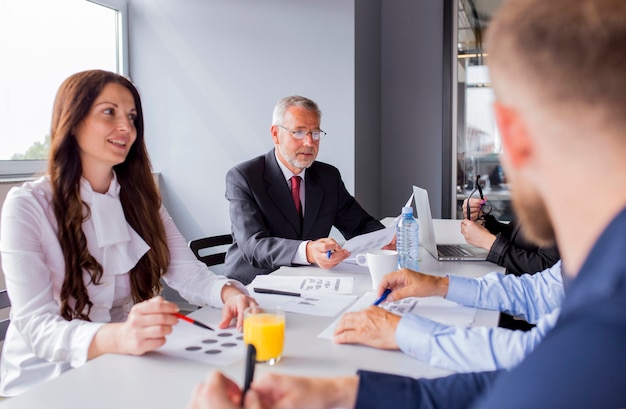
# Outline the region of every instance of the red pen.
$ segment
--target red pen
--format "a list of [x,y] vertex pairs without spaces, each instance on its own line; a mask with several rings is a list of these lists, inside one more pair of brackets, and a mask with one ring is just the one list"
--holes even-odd
[[175,313],[174,315],[178,318],[185,321],[200,327],[206,329],[213,331],[214,331],[214,329],[206,325],[187,316],[180,313]]

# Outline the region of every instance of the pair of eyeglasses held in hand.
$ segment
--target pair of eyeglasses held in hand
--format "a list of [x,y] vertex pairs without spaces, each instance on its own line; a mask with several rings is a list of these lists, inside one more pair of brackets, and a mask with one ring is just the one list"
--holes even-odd
[[476,220],[484,220],[484,216],[490,214],[492,210],[492,205],[488,204],[483,194],[482,188],[479,182],[481,176],[477,174],[475,183],[474,188],[468,196],[467,201],[467,219],[472,221],[471,217],[470,200],[476,191],[478,191],[481,202],[481,206],[479,210],[479,214]]

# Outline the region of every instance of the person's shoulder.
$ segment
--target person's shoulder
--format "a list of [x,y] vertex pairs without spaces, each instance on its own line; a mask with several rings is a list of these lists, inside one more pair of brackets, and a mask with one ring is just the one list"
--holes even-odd
[[334,174],[341,178],[340,171],[334,166],[324,162],[316,161],[315,161],[307,171],[311,171],[320,173],[321,174]]
[[231,168],[229,172],[235,171],[247,173],[251,170],[256,170],[265,165],[267,154],[263,154],[265,155],[260,155],[254,158],[242,162]]
[[45,176],[35,180],[26,182],[19,186],[12,187],[7,194],[3,208],[15,207],[17,209],[23,209],[34,206],[39,207],[47,207],[52,200],[52,189],[50,183],[49,177]]
[[34,180],[26,182],[19,186],[12,187],[9,191],[7,195],[7,199],[25,198],[34,197],[47,197],[51,198],[52,194],[52,189],[50,183],[49,177],[45,176]]

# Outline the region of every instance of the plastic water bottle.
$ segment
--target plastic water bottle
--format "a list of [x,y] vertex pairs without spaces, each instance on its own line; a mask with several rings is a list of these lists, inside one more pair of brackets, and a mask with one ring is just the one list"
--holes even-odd
[[413,217],[413,210],[411,206],[402,208],[402,215],[397,225],[396,246],[398,254],[398,269],[407,268],[418,272],[418,254],[419,232],[419,227],[418,223]]

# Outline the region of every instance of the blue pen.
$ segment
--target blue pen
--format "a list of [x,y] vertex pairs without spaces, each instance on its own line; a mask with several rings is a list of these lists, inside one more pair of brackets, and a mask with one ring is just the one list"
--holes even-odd
[[331,257],[332,252],[333,251],[329,250],[326,252],[327,258],[328,259],[332,258]]
[[384,301],[387,297],[392,291],[391,289],[387,288],[383,293],[373,304],[375,306],[377,306]]

